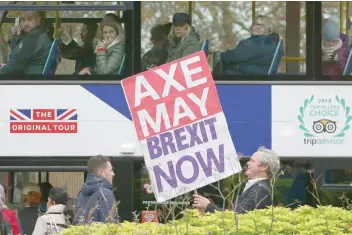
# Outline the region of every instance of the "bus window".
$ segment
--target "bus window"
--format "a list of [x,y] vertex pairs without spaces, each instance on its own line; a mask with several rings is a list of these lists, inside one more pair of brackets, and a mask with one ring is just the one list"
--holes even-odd
[[[310,178],[307,169],[309,169],[311,164],[309,161],[299,160],[294,161],[290,160],[281,160],[281,164],[282,168],[280,174],[276,180],[273,186],[273,191],[274,205],[279,206],[284,206],[294,208],[298,207],[300,205],[310,205],[312,196],[308,192],[307,188],[310,184]],[[231,190],[241,182],[243,182],[236,192],[234,198],[242,192],[245,186],[247,179],[245,173],[241,173],[241,176],[237,174],[224,180],[224,187],[222,191],[224,195],[228,195]],[[247,163],[249,159],[242,159],[241,162],[242,168]]]
[[[0,184],[3,185],[6,192],[6,203],[12,208],[20,208],[22,205],[22,191],[25,186],[30,183],[37,184],[48,182],[50,184],[54,187],[59,187],[64,189],[69,195],[70,199],[74,200],[78,194],[84,181],[84,172],[16,172],[12,173],[4,172],[0,172]],[[47,198],[42,198],[43,202],[47,200]]]
[[351,57],[351,33],[350,6],[350,2],[346,2],[336,1],[337,2],[331,1],[327,2],[323,1],[322,4],[322,72],[323,76],[331,76],[333,77],[350,75],[352,74]]
[[310,178],[307,170],[310,168],[310,163],[305,161],[301,161],[282,161],[281,163],[284,167],[282,176],[281,174],[275,183],[274,190],[274,204],[294,208],[296,208],[300,205],[307,205],[311,203],[311,199],[312,195],[309,194],[308,189],[310,182]]
[[67,191],[68,194],[70,198],[76,198],[76,197],[81,189],[81,187],[84,182],[84,172],[50,172],[49,175],[49,183],[58,187],[62,188]]
[[[196,2],[191,3],[185,2],[142,2],[142,24],[141,28],[142,40],[142,64],[145,63],[143,57],[145,53],[153,48],[151,37],[152,30],[156,25],[171,22],[174,14],[180,12],[189,14],[191,21],[191,26],[194,27],[195,35],[199,34],[199,41],[201,46],[205,39],[209,41],[209,51],[212,52],[218,51],[227,53],[221,53],[220,57],[223,65],[223,69],[218,70],[214,63],[210,64],[214,75],[228,75],[232,77],[247,75],[270,75],[278,73],[283,75],[287,74],[296,75],[305,75],[306,71],[306,22],[305,18],[306,10],[306,2],[241,2],[237,1],[227,2]],[[251,40],[265,40],[265,48]],[[251,37],[251,35],[268,34],[268,36],[263,36]],[[255,33],[252,29],[253,25],[255,28]],[[271,51],[266,54],[265,50]],[[239,53],[244,50],[246,53]],[[254,49],[256,45],[259,49]],[[212,60],[217,60],[215,56]]]
[[[91,11],[73,11],[67,10],[69,11],[60,11],[60,17],[63,18],[102,18],[108,13],[115,13],[116,15],[117,10],[97,11],[99,10]],[[110,1],[104,2],[94,2],[88,1],[90,2],[76,1],[78,2],[73,2],[68,5],[88,5],[86,6],[99,5],[115,6],[119,3],[117,2],[108,2]],[[68,4],[63,4],[60,2],[52,1],[48,1],[50,2],[41,2],[40,5],[66,5]],[[55,18],[56,16],[56,11],[46,11],[46,16],[50,18]],[[34,5],[34,2],[26,1],[21,1],[23,2],[18,2],[15,4],[20,5]],[[13,11],[9,12],[8,17],[15,17],[21,12],[17,11]],[[121,12],[118,13],[121,14]]]
[[[191,208],[192,204],[192,192],[187,193],[171,199],[162,203],[157,203],[154,194],[152,185],[150,181],[147,169],[145,166],[143,161],[135,161],[134,164],[133,174],[134,182],[133,180],[134,202],[134,210],[139,217],[137,218],[142,222],[148,222],[148,215],[150,220],[155,215],[149,214],[147,213],[152,213],[157,210],[159,214],[158,221],[170,220],[172,216],[168,213],[172,210],[174,210],[175,215],[180,216],[179,212],[187,208]],[[212,199],[217,205],[221,205],[222,201],[219,197],[219,193],[216,188],[218,183],[214,183],[215,187],[208,185],[197,189],[197,192],[201,195],[205,195]],[[149,210],[152,212],[147,212]]]
[[[9,79],[7,75],[18,75],[20,80],[25,76],[44,75],[48,76],[59,75],[76,75],[76,80],[93,79],[100,79],[91,76],[109,75],[115,76],[115,80],[123,76],[126,65],[126,44],[123,19],[124,13],[124,5],[118,2],[71,2],[68,6],[102,6],[104,10],[63,10],[59,11],[51,10],[38,12],[26,10],[18,11],[7,11],[0,20],[1,24],[1,29],[0,40],[1,44],[0,51],[0,79]],[[28,40],[25,46],[21,43],[30,37],[35,37],[38,39],[31,41],[33,45],[26,47]],[[40,3],[40,5],[60,6],[65,5],[60,2],[51,2],[47,3]],[[35,5],[35,2],[18,2],[17,5]],[[32,26],[24,24],[30,20],[34,22]],[[107,23],[101,24],[103,20]],[[48,35],[45,37],[45,30]],[[33,52],[37,47],[38,51]],[[30,31],[32,36],[28,36]],[[21,52],[27,52],[22,55]]]
[[332,169],[324,169],[323,174],[323,184],[321,189],[319,189],[319,195],[320,203],[324,205],[330,205],[340,207],[344,207],[350,210],[350,201],[352,197],[352,168],[336,168]]
[[12,202],[14,204],[20,204],[22,199],[22,191],[25,186],[26,185],[30,183],[38,184],[39,182],[39,173],[37,172],[15,172],[13,176],[13,184],[12,189],[13,187]]

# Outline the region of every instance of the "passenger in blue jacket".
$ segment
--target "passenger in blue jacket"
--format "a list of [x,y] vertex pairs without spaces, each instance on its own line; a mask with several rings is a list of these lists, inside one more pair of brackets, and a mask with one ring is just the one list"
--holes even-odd
[[273,32],[273,25],[270,19],[266,16],[259,15],[255,20],[252,26],[252,35],[248,38],[244,40],[241,40],[235,49],[230,50],[221,53],[221,58],[225,75],[241,75],[243,74],[260,75],[268,74],[269,69],[277,46],[280,39],[279,35]]
[[115,201],[115,197],[113,191],[112,184],[114,175],[113,169],[111,163],[109,159],[102,156],[96,156],[89,159],[87,168],[88,172],[87,176],[86,181],[82,186],[81,190],[76,199],[75,204],[76,212],[75,210],[74,223],[77,224],[86,224],[92,222],[103,222],[103,223],[112,221],[116,223],[118,222],[118,216],[116,210],[112,209]]

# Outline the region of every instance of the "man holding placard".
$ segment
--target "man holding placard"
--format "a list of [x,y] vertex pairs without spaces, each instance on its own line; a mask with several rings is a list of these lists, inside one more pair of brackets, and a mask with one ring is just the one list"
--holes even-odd
[[[247,164],[247,168],[245,172],[249,179],[242,193],[237,198],[233,204],[235,212],[243,213],[247,211],[251,211],[255,209],[263,209],[268,206],[272,205],[271,194],[271,185],[269,181],[272,178],[276,176],[279,171],[280,167],[280,160],[278,156],[272,151],[261,146],[258,151],[254,153],[250,160]],[[208,199],[197,194],[194,194],[194,206],[201,212],[213,212],[220,209],[210,202]]]
[[218,96],[215,84],[204,53],[201,51],[180,59],[146,71],[123,80],[122,84],[137,134],[141,144],[145,162],[154,190],[157,202],[162,202],[230,176],[242,171],[236,152]]

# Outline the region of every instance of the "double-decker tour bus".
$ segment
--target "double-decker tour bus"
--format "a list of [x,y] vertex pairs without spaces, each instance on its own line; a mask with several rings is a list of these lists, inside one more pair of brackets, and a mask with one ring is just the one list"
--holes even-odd
[[[171,23],[174,13],[183,12],[190,16],[192,26],[199,35],[200,44],[208,43],[208,53],[235,49],[239,42],[250,37],[253,25],[261,25],[257,16],[263,16],[271,20],[270,29],[278,35],[277,44],[272,54],[257,55],[249,49],[234,60],[234,67],[248,68],[235,74],[216,73],[214,65],[209,59],[221,103],[236,150],[243,155],[242,164],[262,145],[272,149],[280,156],[284,171],[277,181],[275,187],[275,204],[288,205],[294,203],[313,205],[317,203],[307,189],[311,188],[313,179],[317,180],[322,203],[338,206],[344,206],[339,197],[344,194],[350,195],[352,170],[349,164],[351,155],[352,134],[350,129],[352,98],[350,77],[351,71],[350,48],[350,2],[293,2],[289,1],[251,2],[176,2],[171,1],[159,2],[0,2],[0,184],[4,185],[7,192],[6,202],[13,208],[20,208],[21,189],[28,183],[48,182],[57,187],[64,187],[72,199],[76,197],[86,177],[86,165],[89,158],[99,154],[111,157],[115,173],[114,184],[121,220],[133,220],[133,213],[156,203],[144,164],[142,152],[120,82],[124,78],[142,71],[141,57],[153,46],[149,31],[156,25]],[[61,54],[66,35],[79,47],[85,47],[84,35],[93,28],[94,33],[99,34],[102,20],[107,14],[114,15],[121,25],[125,40],[124,53],[116,73],[106,72],[81,75],[77,68],[82,60]],[[45,68],[39,75],[31,75],[24,72],[25,63],[14,65],[16,69],[12,73],[4,72],[3,67],[14,62],[11,40],[20,34],[14,29],[21,26],[22,14],[27,11],[40,11],[52,40]],[[346,52],[331,71],[327,67],[332,65],[324,59],[324,26],[327,21],[336,26]],[[217,194],[213,187],[204,187],[200,192]],[[267,70],[256,73],[252,66],[267,66]],[[226,189],[226,182],[222,181],[221,187]],[[101,40],[98,36],[93,35],[94,39]],[[69,29],[63,33],[62,27]]]

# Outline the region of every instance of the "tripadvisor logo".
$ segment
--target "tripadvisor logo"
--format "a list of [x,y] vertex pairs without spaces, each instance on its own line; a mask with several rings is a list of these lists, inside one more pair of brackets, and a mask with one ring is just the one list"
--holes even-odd
[[350,114],[351,108],[346,104],[345,100],[337,96],[335,98],[325,97],[316,98],[313,94],[310,98],[305,99],[303,105],[299,109],[299,114],[298,118],[299,124],[299,129],[303,131],[304,135],[303,142],[307,145],[340,145],[344,143],[344,138],[350,127],[350,122],[352,118]]

